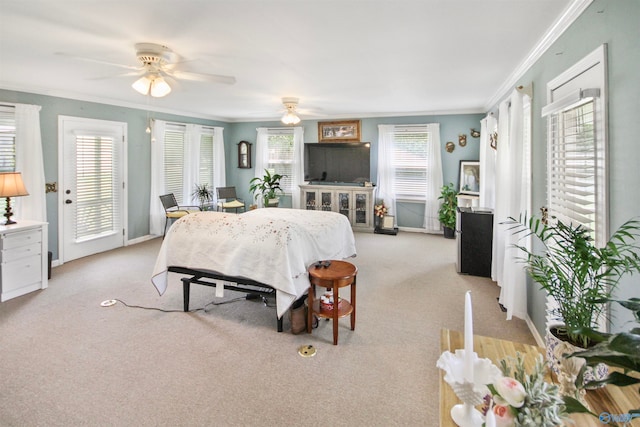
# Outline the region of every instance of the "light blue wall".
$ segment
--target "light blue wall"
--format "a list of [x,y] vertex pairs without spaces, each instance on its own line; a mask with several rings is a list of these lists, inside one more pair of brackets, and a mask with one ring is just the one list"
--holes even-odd
[[[457,187],[459,164],[460,160],[479,160],[479,139],[470,137],[470,128],[480,130],[480,121],[484,114],[461,114],[459,115],[445,115],[369,118],[361,118],[361,142],[371,142],[371,179],[375,182],[377,174],[378,154],[378,124],[413,124],[440,123],[441,143],[444,183],[453,182]],[[252,154],[255,161],[255,151],[256,131],[257,127],[282,127],[281,122],[249,122],[232,124],[228,133],[225,137],[227,165],[226,173],[228,185],[236,185],[238,194],[244,196],[246,200],[250,200],[252,196],[248,193],[249,181],[255,174],[255,169],[237,169],[237,145],[239,141],[246,140],[254,144]],[[399,204],[397,218],[400,226],[422,228],[424,210],[422,206],[414,204]],[[318,142],[318,121],[310,120],[304,120],[302,124],[304,128],[304,141],[311,143]],[[464,148],[458,145],[458,134],[467,134],[467,144]],[[456,145],[456,149],[451,153],[447,153],[444,147],[447,141],[453,141]],[[283,201],[283,206],[291,206],[291,202],[288,198]]]
[[[596,0],[525,74],[518,84],[527,85],[530,81],[534,84],[533,115],[533,206],[535,211],[546,203],[546,121],[540,117],[541,109],[546,101],[546,83],[570,67],[604,43],[608,44],[609,134],[609,198],[610,229],[614,230],[628,219],[640,216],[640,198],[634,184],[640,182],[640,147],[638,143],[638,118],[640,114],[640,82],[638,71],[640,67],[640,49],[638,43],[640,39],[640,0]],[[539,332],[544,335],[544,307],[545,297],[536,284],[529,283],[527,291],[529,315]],[[639,277],[626,277],[619,287],[619,296],[624,298],[633,296],[640,297]],[[625,322],[632,319],[626,311],[617,311],[612,326],[614,330],[626,329]]]
[[[149,235],[150,163],[150,137],[145,131],[147,124],[147,111],[128,108],[14,91],[0,90],[0,101],[38,105],[42,106],[40,116],[45,175],[46,182],[58,182],[58,116],[61,115],[126,122],[128,127],[128,224],[128,239]],[[56,193],[48,193],[46,197],[47,209],[49,250],[53,253],[53,259],[58,259],[58,197],[62,197],[63,188]],[[160,119],[202,124],[212,126],[229,126],[225,123],[153,112],[153,117]]]

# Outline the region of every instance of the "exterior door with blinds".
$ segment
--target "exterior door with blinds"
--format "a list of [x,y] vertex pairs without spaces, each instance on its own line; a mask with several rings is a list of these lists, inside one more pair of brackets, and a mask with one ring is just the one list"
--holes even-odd
[[127,128],[126,123],[60,116],[59,121],[61,147],[60,170],[63,171],[60,186],[60,196],[61,228],[59,232],[60,240],[60,258],[63,262],[124,246],[126,225],[126,209],[124,161]]

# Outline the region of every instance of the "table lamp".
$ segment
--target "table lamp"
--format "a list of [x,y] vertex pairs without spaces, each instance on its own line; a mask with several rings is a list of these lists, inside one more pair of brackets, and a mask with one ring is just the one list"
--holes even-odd
[[16,224],[16,222],[11,220],[13,213],[11,210],[10,197],[24,196],[29,195],[24,185],[21,174],[20,172],[4,172],[0,174],[0,197],[6,197],[6,210],[4,215],[6,219],[5,225]]

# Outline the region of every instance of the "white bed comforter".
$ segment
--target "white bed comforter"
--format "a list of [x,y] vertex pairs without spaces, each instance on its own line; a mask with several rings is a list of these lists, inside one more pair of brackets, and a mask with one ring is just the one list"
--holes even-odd
[[158,255],[151,279],[161,296],[167,289],[167,269],[171,266],[213,271],[227,276],[248,278],[270,286],[276,289],[277,316],[281,317],[289,308],[293,302],[304,294],[310,285],[306,267],[319,260],[348,258],[356,255],[355,239],[348,219],[342,213],[276,208],[265,208],[250,211],[239,215],[219,212],[199,212],[188,215],[175,222],[167,233]]

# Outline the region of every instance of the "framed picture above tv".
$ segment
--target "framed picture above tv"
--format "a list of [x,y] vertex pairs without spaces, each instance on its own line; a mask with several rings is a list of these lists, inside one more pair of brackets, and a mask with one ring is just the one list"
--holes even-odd
[[360,141],[360,120],[350,120],[348,121],[341,121],[319,122],[318,125],[318,142],[356,142]]

